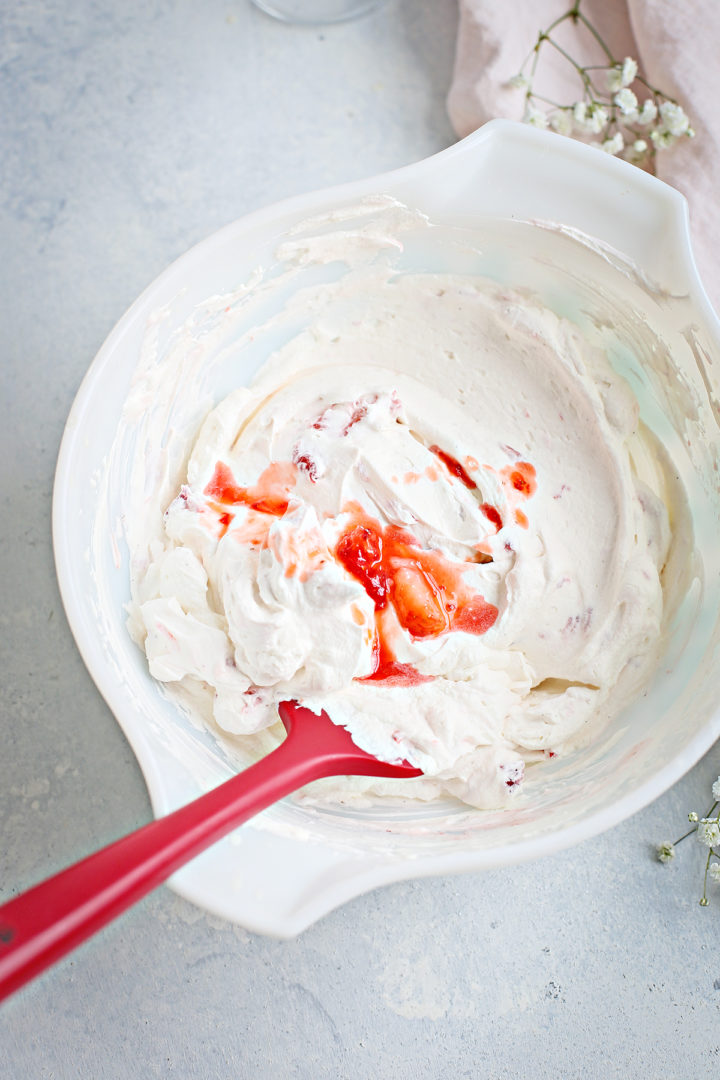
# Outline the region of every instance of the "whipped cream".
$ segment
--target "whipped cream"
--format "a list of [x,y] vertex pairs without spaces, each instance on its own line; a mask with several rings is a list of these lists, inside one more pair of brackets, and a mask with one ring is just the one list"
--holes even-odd
[[429,799],[446,792],[478,807],[500,807],[521,789],[526,764],[566,752],[596,735],[601,723],[637,694],[653,668],[663,627],[662,573],[670,542],[665,454],[638,418],[638,405],[628,385],[575,327],[529,297],[477,278],[430,274],[393,275],[381,270],[325,287],[311,323],[272,355],[249,387],[240,387],[211,410],[190,443],[186,469],[157,531],[134,554],[130,628],[147,653],[151,674],[200,710],[229,746],[278,723],[276,703],[290,696],[346,725],[359,745],[387,760],[407,759],[425,773],[414,781],[347,780],[325,784],[329,799],[370,791]]

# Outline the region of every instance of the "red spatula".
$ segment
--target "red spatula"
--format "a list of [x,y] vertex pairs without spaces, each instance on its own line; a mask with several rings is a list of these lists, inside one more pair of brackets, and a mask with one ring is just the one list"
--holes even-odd
[[357,747],[346,730],[334,724],[325,711],[318,715],[292,701],[280,703],[279,714],[288,734],[281,745],[263,759],[191,803],[113,843],[0,906],[0,1000],[21,987],[169,877],[177,869],[227,833],[269,805],[315,779],[337,775],[359,775],[389,777],[416,777],[422,772],[405,762],[389,765]]

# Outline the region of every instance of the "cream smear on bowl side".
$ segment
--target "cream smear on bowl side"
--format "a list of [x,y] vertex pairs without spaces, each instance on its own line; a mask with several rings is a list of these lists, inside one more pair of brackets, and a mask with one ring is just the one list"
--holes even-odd
[[[481,809],[503,806],[522,789],[525,764],[563,757],[588,740],[642,688],[654,668],[671,605],[664,603],[662,573],[672,544],[669,517],[683,503],[663,450],[639,417],[635,394],[588,335],[528,294],[473,274],[397,272],[405,230],[429,228],[419,217],[388,201],[377,200],[339,215],[362,223],[346,230],[331,216],[282,246],[279,265],[230,296],[211,299],[157,361],[151,349],[141,364],[126,409],[126,422],[139,428],[131,489],[141,494],[125,518],[132,572],[131,633],[146,651],[151,672],[183,706],[209,726],[236,760],[249,760],[278,740],[276,701],[293,696],[348,726],[358,744],[386,759],[407,758],[424,770],[424,778],[398,783],[355,779],[312,786],[311,797],[332,802],[395,794],[429,800],[447,793]],[[231,389],[238,358],[255,350],[266,360],[248,387],[237,373],[232,391],[210,409],[207,369],[223,370],[220,389]],[[245,330],[233,339],[227,329],[240,311]]]

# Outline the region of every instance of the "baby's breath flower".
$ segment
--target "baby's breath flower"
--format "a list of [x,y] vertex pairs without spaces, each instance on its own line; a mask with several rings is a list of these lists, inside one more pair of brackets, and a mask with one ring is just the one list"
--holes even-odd
[[548,119],[546,114],[530,102],[527,102],[523,118],[523,122],[535,127],[545,129],[548,125]]
[[[614,95],[613,101],[625,118],[632,116],[634,120],[637,116],[637,107],[638,103],[637,98],[633,91],[627,88],[623,88]],[[626,122],[631,122],[626,119]]]
[[587,114],[589,129],[593,134],[600,134],[604,129],[608,122],[608,115],[605,109],[595,103],[591,103]]
[[638,73],[638,64],[633,58],[627,57],[624,60],[622,67],[622,83],[623,87],[629,86],[634,80]]
[[568,109],[559,109],[549,114],[549,124],[552,129],[558,133],[567,136],[571,135],[573,126],[573,117],[572,112]]
[[614,93],[623,88],[622,77],[622,67],[618,65],[607,70],[606,78],[607,88],[610,93]]
[[665,843],[656,848],[657,859],[663,863],[673,860],[678,845],[694,834],[696,839],[706,850],[704,858],[705,869],[702,896],[698,902],[704,907],[708,906],[707,891],[708,879],[720,885],[720,863],[717,859],[720,854],[720,811],[717,806],[720,802],[720,775],[712,786],[714,802],[704,817],[700,818],[696,811],[688,812],[688,819],[692,827],[685,832],[673,843]]
[[667,149],[674,145],[676,139],[673,134],[660,128],[655,128],[650,134],[651,141],[657,150]]
[[657,858],[661,863],[667,863],[673,860],[676,854],[674,844],[670,843],[659,844],[656,850]]
[[609,154],[616,155],[624,149],[624,140],[622,135],[620,132],[616,132],[611,138],[605,140],[601,145],[602,150]]
[[[538,128],[549,128],[562,135],[580,137],[587,143],[651,171],[655,170],[658,151],[671,147],[682,136],[693,137],[695,133],[684,110],[661,90],[638,76],[638,62],[630,56],[618,61],[599,31],[579,9],[582,0],[574,0],[573,6],[563,14],[555,18],[547,28],[539,31],[535,42],[519,69],[503,86],[524,92],[524,122]],[[558,62],[559,55],[572,67],[581,84],[581,99],[574,102],[553,102],[535,93],[534,86],[539,58],[547,52]],[[590,34],[604,51],[606,61],[586,66],[570,55],[554,35],[555,29],[567,21],[582,25],[581,32]],[[649,95],[640,103],[632,86],[637,78]],[[642,128],[647,129],[646,139],[642,137]]]
[[648,143],[643,139],[635,139],[627,148],[624,155],[625,159],[633,163],[641,163],[646,156],[648,149]]
[[689,119],[680,105],[670,101],[663,101],[659,109],[663,130],[674,136],[680,136],[687,132],[689,125]]
[[575,125],[581,132],[591,134],[601,134],[608,122],[608,115],[605,109],[596,102],[587,103],[583,101],[575,104],[573,111],[573,117]]
[[647,98],[643,103],[635,122],[641,126],[648,126],[653,123],[657,116],[657,107],[653,99]]
[[697,834],[697,838],[698,842],[710,848],[714,847],[720,843],[720,826],[717,819],[702,818],[698,825]]
[[587,109],[588,107],[586,102],[582,101],[576,103],[573,108],[573,119],[575,124],[578,128],[582,128],[586,124]]
[[611,93],[615,93],[628,86],[633,82],[637,75],[638,69],[638,65],[636,61],[630,57],[626,57],[621,65],[617,65],[609,69],[607,76],[607,83],[608,89]]

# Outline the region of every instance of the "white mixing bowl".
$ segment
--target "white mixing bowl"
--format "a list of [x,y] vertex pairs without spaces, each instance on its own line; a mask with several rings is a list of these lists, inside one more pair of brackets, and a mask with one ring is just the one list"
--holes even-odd
[[[68,619],[88,669],[125,732],[143,769],[156,815],[164,814],[227,778],[233,769],[214,740],[179,713],[148,674],[145,658],[128,636],[123,605],[129,600],[128,565],[121,520],[128,505],[134,432],[120,427],[122,409],[149,330],[161,355],[192,314],[191,334],[202,335],[219,308],[207,299],[232,293],[260,266],[274,268],[278,244],[298,222],[381,192],[427,214],[436,227],[398,255],[398,271],[440,270],[484,274],[511,285],[530,288],[558,313],[602,332],[610,356],[637,392],[643,419],[668,446],[689,497],[696,549],[684,599],[673,619],[666,655],[647,693],[582,753],[531,770],[526,797],[504,812],[473,811],[454,803],[323,810],[285,801],[238,830],[174,876],[171,885],[194,903],[259,932],[291,937],[348,898],[392,880],[505,865],[556,851],[611,827],[658,796],[687,771],[720,735],[720,620],[720,500],[717,469],[720,383],[720,327],[698,279],[689,243],[686,204],[678,193],[638,169],[571,140],[498,120],[431,159],[387,175],[286,201],[231,224],[184,255],[159,277],[120,320],[89,369],[67,422],[56,474],[52,520],[57,571]],[[207,392],[215,400],[252,374],[274,342],[264,339],[224,364],[209,365]],[[312,266],[298,284],[315,280]]]

